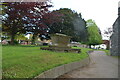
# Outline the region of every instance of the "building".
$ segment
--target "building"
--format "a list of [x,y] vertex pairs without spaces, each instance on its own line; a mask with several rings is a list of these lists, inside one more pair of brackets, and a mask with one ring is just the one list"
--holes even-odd
[[110,43],[111,42],[110,48],[110,52],[111,56],[120,56],[120,1],[118,4],[118,17],[114,23],[113,26],[113,33],[110,39],[111,39]]
[[105,48],[109,50],[110,43],[109,40],[102,40],[102,43],[106,45],[107,48]]

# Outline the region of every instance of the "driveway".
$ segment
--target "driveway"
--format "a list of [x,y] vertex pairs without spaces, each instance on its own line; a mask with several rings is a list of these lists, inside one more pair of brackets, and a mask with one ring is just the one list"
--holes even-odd
[[104,51],[95,51],[91,53],[90,52],[90,57],[91,61],[90,65],[89,65],[85,67],[74,70],[59,77],[60,78],[118,78],[118,58],[109,56],[106,55]]

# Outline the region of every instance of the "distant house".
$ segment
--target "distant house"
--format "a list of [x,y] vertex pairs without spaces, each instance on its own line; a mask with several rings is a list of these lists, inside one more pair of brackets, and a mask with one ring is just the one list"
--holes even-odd
[[105,44],[107,48],[108,49],[109,49],[110,43],[110,41],[108,40],[104,40],[102,41],[104,45]]
[[120,3],[119,1],[118,14],[118,18],[116,20],[113,25],[113,33],[110,39],[110,45],[111,43],[110,48],[110,54],[113,56],[120,56]]

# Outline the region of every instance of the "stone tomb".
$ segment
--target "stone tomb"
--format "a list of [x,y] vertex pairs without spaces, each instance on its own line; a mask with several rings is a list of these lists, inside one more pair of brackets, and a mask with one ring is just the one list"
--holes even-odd
[[59,34],[58,33],[51,35],[52,45],[51,45],[48,47],[43,47],[40,49],[45,50],[55,51],[64,52],[70,52],[79,53],[82,51],[79,49],[73,49],[70,47],[68,45],[70,41],[70,39],[71,37],[63,34]]

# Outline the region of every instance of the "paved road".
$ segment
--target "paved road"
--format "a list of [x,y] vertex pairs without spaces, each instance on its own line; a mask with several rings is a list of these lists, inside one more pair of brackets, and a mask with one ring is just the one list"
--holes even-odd
[[58,78],[118,78],[118,58],[109,56],[106,55],[105,52],[101,51],[95,51],[91,53],[90,54],[91,61],[90,65],[82,68],[77,69],[61,76]]

